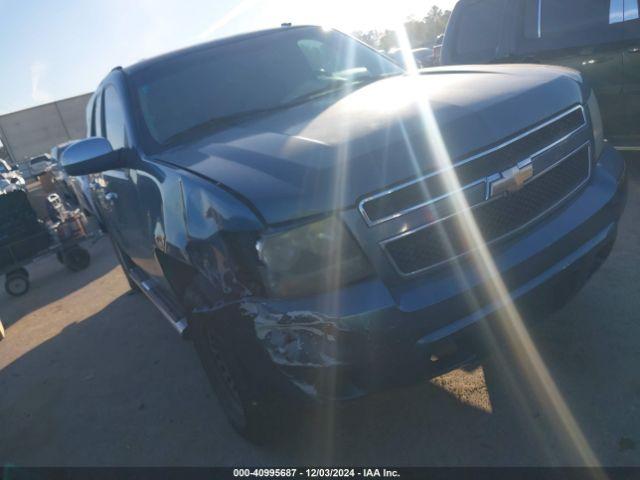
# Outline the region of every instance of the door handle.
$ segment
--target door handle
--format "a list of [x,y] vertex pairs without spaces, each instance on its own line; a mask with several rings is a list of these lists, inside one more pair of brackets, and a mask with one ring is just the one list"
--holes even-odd
[[636,54],[640,53],[640,47],[632,47],[628,49],[628,53],[632,54]]
[[119,196],[115,193],[113,192],[109,192],[105,194],[105,198],[109,203],[113,204],[117,201],[118,197]]

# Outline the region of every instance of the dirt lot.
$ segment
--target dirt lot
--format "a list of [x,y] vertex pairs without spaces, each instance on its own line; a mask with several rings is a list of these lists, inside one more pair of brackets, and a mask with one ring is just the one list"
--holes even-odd
[[[545,465],[572,462],[554,446],[545,410],[528,417],[530,428],[523,429],[510,415],[494,414],[481,367],[458,371],[411,388],[388,392],[349,405],[329,417],[307,418],[276,446],[259,448],[251,446],[236,436],[224,420],[190,343],[179,340],[173,330],[142,296],[128,294],[128,287],[105,238],[92,248],[94,262],[90,270],[77,274],[69,273],[52,258],[32,267],[32,292],[17,300],[0,293],[0,311],[8,336],[0,345],[0,463],[23,465],[235,465],[239,464],[464,465]],[[577,422],[598,459],[605,465],[640,465],[640,268],[640,159],[631,159],[630,199],[616,247],[610,258],[585,289],[568,305],[532,337]]]

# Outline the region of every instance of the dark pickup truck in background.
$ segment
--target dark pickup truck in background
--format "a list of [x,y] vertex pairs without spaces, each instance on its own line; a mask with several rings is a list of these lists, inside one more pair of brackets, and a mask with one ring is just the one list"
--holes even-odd
[[[612,248],[625,198],[625,163],[618,153],[604,143],[596,96],[578,72],[558,67],[517,65],[431,69],[411,76],[381,54],[345,34],[316,27],[293,27],[258,32],[219,40],[113,70],[98,87],[88,106],[89,138],[69,145],[61,159],[69,175],[92,175],[94,199],[130,283],[152,301],[177,331],[192,338],[228,418],[237,430],[254,441],[273,432],[264,425],[274,412],[289,413],[282,398],[326,402],[355,398],[380,389],[444,373],[465,361],[464,350],[451,349],[468,330],[506,306],[489,285],[499,276],[511,300],[532,307],[536,317],[566,301],[602,263]],[[495,268],[490,276],[475,262],[475,252],[488,249]]]
[[536,63],[566,66],[579,70],[592,86],[600,103],[605,129],[605,136],[614,145],[622,149],[640,150],[640,20],[637,0],[460,0],[454,8],[445,34],[441,57],[442,65],[493,63]]

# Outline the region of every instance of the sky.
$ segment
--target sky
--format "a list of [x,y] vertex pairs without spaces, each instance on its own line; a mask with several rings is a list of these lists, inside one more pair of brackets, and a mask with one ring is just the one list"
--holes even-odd
[[445,9],[451,9],[457,0],[175,0],[0,0],[0,110],[2,114],[92,91],[114,66],[125,66],[161,53],[216,38],[258,29],[276,27],[285,22],[296,24],[316,24],[348,31],[392,28],[410,16],[422,18],[433,4]]

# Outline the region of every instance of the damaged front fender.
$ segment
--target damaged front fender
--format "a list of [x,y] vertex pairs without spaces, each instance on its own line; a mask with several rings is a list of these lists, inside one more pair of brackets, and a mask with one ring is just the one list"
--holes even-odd
[[247,270],[242,263],[250,263],[253,259],[239,251],[232,251],[230,243],[225,236],[233,232],[235,243],[242,245],[243,238],[247,244],[245,250],[251,250],[249,245],[253,240],[256,232],[262,228],[261,222],[249,208],[224,189],[208,184],[202,185],[200,181],[182,179],[182,200],[184,207],[184,217],[186,221],[186,240],[183,248],[189,262],[197,271],[206,284],[199,292],[209,308],[217,309],[237,302],[245,298],[256,295],[256,285],[247,274],[243,277],[242,272]]

